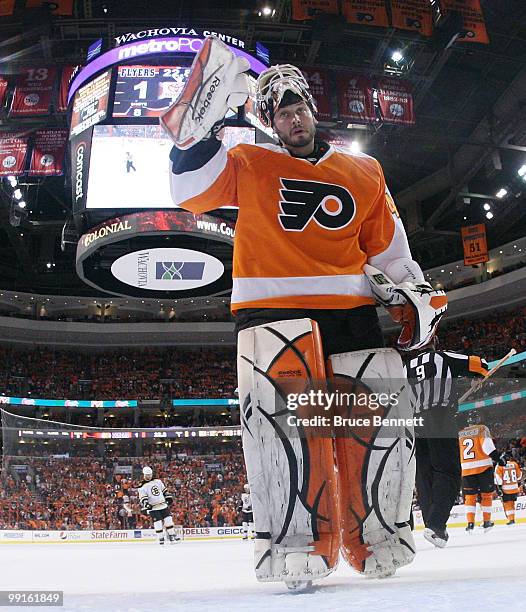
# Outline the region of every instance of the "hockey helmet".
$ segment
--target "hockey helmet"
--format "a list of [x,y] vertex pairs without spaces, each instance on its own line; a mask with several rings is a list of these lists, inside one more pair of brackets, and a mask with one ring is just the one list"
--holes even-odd
[[151,467],[147,466],[144,466],[142,470],[143,476],[146,481],[151,480],[153,476],[153,471]]
[[244,486],[244,490],[246,493],[250,493],[250,488],[249,484],[245,484]]
[[280,105],[284,99],[286,92],[290,92],[295,95],[289,104],[302,99],[310,108],[314,115],[317,111],[316,103],[309,89],[309,84],[299,69],[292,65],[288,64],[272,66],[260,74],[256,85],[255,108],[256,114],[262,123],[267,127],[271,127],[275,111]]
[[447,297],[444,291],[435,289],[427,283],[416,284],[407,282],[397,286],[392,290],[405,298],[406,303],[388,308],[389,313],[394,321],[402,325],[402,330],[397,342],[398,348],[405,351],[419,349],[429,344],[433,337],[440,321],[447,309]]

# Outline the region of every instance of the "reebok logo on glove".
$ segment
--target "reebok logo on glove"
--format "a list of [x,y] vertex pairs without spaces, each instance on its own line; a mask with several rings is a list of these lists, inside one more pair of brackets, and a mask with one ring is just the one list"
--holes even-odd
[[200,124],[202,121],[204,116],[211,105],[211,101],[213,97],[214,93],[219,85],[220,85],[221,81],[217,75],[212,75],[213,79],[209,86],[208,90],[204,97],[204,100],[201,105],[198,111],[194,113],[194,117]]

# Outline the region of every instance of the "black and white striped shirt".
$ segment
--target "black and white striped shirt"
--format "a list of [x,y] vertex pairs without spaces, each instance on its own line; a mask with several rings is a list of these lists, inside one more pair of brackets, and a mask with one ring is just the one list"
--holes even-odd
[[483,376],[487,371],[487,362],[479,357],[460,354],[447,351],[425,351],[409,359],[405,363],[406,374],[410,384],[411,398],[415,414],[428,410],[436,406],[447,407],[455,404],[462,390],[454,379],[466,377]]

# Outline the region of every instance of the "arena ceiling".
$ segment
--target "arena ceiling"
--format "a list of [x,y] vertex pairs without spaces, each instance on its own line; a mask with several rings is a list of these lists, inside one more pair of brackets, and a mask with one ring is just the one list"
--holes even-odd
[[[289,0],[247,1],[232,0],[103,2],[99,0],[86,0],[76,3],[74,18],[52,18],[41,12],[19,14],[17,18],[0,18],[0,70],[8,73],[41,60],[60,65],[83,62],[88,45],[101,36],[109,43],[117,34],[170,24],[212,28],[243,40],[250,49],[259,41],[269,49],[272,63],[292,63],[330,68],[334,71],[349,69],[376,77],[398,69],[412,83],[416,110],[416,126],[407,127],[379,124],[352,131],[365,152],[380,160],[405,221],[414,255],[425,269],[462,258],[460,226],[486,221],[490,248],[526,235],[526,183],[516,173],[526,161],[526,9],[523,0],[481,0],[490,45],[451,42],[459,26],[454,20],[444,21],[431,39],[400,30],[339,23],[325,17],[308,22],[292,21]],[[94,291],[77,279],[74,264],[74,250],[61,251],[61,232],[72,211],[69,187],[65,178],[48,178],[44,180],[22,179],[27,189],[28,215],[17,228],[10,223],[8,193],[0,194],[0,284],[4,289],[53,294],[94,295]],[[62,115],[35,121],[33,127],[65,124]],[[402,49],[406,57],[401,67],[393,66],[389,59],[393,49]],[[488,222],[481,204],[491,201],[495,217]],[[12,130],[17,124],[3,116],[0,130]],[[265,3],[276,12],[268,18],[258,14]],[[500,187],[508,188],[508,196],[500,201],[494,198]],[[333,128],[346,129],[346,125],[332,123]]]

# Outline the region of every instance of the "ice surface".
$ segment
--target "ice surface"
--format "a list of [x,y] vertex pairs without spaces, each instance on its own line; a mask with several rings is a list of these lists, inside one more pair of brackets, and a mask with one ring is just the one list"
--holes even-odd
[[0,546],[0,589],[64,589],[64,610],[157,612],[169,610],[266,612],[275,610],[354,611],[372,612],[377,610],[430,612],[456,609],[465,612],[496,612],[507,609],[524,609],[523,585],[526,574],[526,524],[512,526],[498,526],[488,533],[477,532],[471,537],[461,529],[451,529],[448,547],[442,550],[435,549],[423,539],[422,532],[415,533],[419,553],[413,564],[398,571],[396,576],[385,580],[366,579],[351,571],[342,561],[335,573],[325,580],[311,593],[293,594],[279,583],[261,584],[255,580],[252,565],[252,541],[185,541],[178,545],[161,547],[155,543],[37,544],[6,544]]

